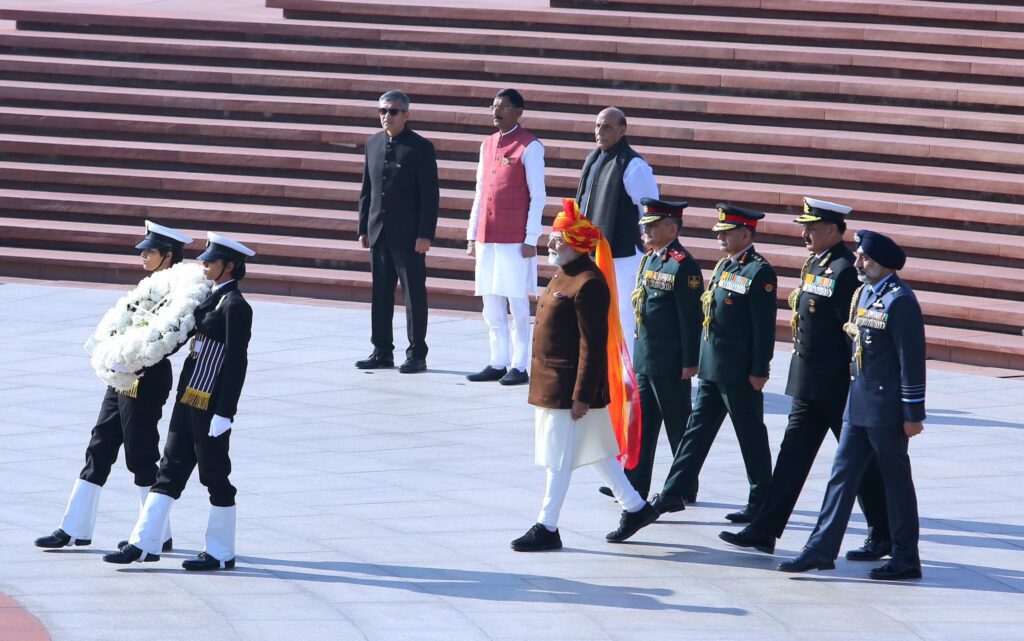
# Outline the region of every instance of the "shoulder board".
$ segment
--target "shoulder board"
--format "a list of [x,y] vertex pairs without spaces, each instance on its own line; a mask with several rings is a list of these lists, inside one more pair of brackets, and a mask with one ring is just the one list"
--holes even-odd
[[668,255],[681,264],[687,257],[686,253],[678,249],[673,248],[669,250]]

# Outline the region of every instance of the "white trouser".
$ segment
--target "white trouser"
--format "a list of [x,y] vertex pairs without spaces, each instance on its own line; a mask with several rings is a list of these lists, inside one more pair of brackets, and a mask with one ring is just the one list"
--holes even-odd
[[637,275],[643,254],[638,253],[631,257],[614,258],[613,262],[615,270],[619,317],[626,345],[631,355],[633,346],[635,327],[635,316],[632,304],[632,293],[636,285]]
[[[140,517],[144,509],[147,497],[151,487],[149,486],[137,486],[140,497]],[[166,541],[172,538],[170,522],[168,517],[164,534],[163,541]]]
[[76,540],[92,540],[102,487],[93,483],[80,479],[76,479],[61,523],[60,528],[72,538],[71,544]]
[[[530,306],[528,298],[508,298],[496,295],[484,294],[482,298],[483,302],[483,317],[488,327],[490,348],[489,365],[496,369],[511,367],[526,372],[530,342]],[[511,331],[509,326],[507,309],[511,311],[512,319]]]
[[[591,464],[603,483],[612,489],[613,495],[624,510],[631,513],[636,512],[644,507],[645,501],[631,485],[618,461],[612,456]],[[560,512],[567,493],[572,475],[572,467],[567,465],[558,470],[546,468],[547,476],[545,494],[537,521],[550,529],[556,529]]]
[[222,562],[233,560],[235,556],[236,512],[236,506],[225,507],[211,506],[205,538],[205,550],[209,555]]
[[164,494],[148,492],[137,522],[128,539],[129,543],[149,554],[159,556],[165,539],[164,534],[168,529],[170,510],[175,500]]

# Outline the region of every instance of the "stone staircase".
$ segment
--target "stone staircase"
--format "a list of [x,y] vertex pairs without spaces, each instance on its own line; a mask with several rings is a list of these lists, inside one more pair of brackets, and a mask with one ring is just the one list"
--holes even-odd
[[552,8],[528,9],[383,4],[329,0],[267,0],[268,9],[226,18],[185,11],[0,9],[0,18],[16,24],[0,32],[0,275],[131,283],[139,278],[138,260],[129,249],[146,217],[201,235],[206,228],[232,233],[259,252],[246,285],[250,291],[351,300],[369,299],[368,255],[355,241],[363,142],[376,129],[375,98],[389,88],[402,88],[413,97],[412,124],[438,147],[442,197],[437,243],[428,256],[432,306],[476,310],[464,237],[480,140],[492,131],[487,106],[497,89],[514,85],[529,101],[524,124],[546,142],[549,223],[561,197],[573,195],[583,159],[593,147],[593,118],[603,106],[618,105],[629,114],[629,138],[654,167],[664,195],[689,201],[683,240],[707,269],[719,257],[710,232],[716,202],[729,201],[769,212],[757,245],[780,273],[780,340],[789,335],[785,301],[806,255],[793,219],[805,194],[854,206],[851,228],[868,227],[894,236],[912,255],[903,276],[915,287],[925,312],[930,357],[1024,371],[1024,7],[942,1],[774,0],[552,0]]

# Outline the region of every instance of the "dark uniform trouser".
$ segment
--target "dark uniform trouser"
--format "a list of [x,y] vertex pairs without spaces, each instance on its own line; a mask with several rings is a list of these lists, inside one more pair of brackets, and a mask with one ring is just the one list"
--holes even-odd
[[[642,434],[640,452],[637,465],[631,470],[626,470],[626,475],[631,484],[643,498],[648,498],[656,450],[661,427],[663,421],[673,455],[678,451],[691,411],[691,381],[672,375],[645,375],[637,374],[637,381],[642,411]],[[692,489],[692,494],[696,495],[696,481]],[[684,495],[691,495],[690,491]]]
[[412,248],[402,249],[391,247],[382,238],[371,247],[372,300],[371,311],[371,341],[377,353],[392,354],[394,349],[393,338],[393,321],[396,283],[401,283],[406,312],[406,323],[409,346],[406,352],[407,357],[425,359],[428,349],[425,341],[428,317],[425,259],[425,255],[415,252]]
[[685,496],[694,485],[715,438],[727,414],[732,420],[736,432],[750,485],[748,504],[758,510],[764,500],[771,478],[772,463],[766,427],[763,421],[763,393],[753,389],[748,382],[726,384],[701,380],[683,440],[677,451],[663,491],[667,494]]
[[[840,439],[845,403],[845,395],[828,400],[793,399],[789,420],[776,461],[765,504],[751,525],[757,531],[781,538],[826,433],[830,430]],[[890,541],[890,536],[884,489],[877,463],[872,455],[859,487],[858,499],[868,524],[869,538],[880,541]]]
[[210,502],[213,506],[228,507],[235,505],[236,488],[227,480],[232,468],[229,453],[230,430],[214,439],[208,435],[213,413],[176,403],[173,410],[167,439],[156,482],[151,491],[169,496],[176,500],[180,497],[193,470],[198,465],[200,482],[209,490]]
[[144,376],[139,379],[137,399],[118,394],[113,388],[107,388],[96,423],[92,431],[86,453],[86,463],[79,476],[82,480],[101,486],[105,484],[123,443],[126,465],[134,477],[136,486],[153,486],[157,476],[157,463],[160,457],[158,424],[161,417],[163,408],[173,384],[173,377],[170,362],[166,359],[147,370]]
[[901,425],[881,428],[868,428],[847,424],[843,429],[822,508],[815,529],[805,547],[833,559],[837,557],[850,516],[859,483],[872,458],[876,459],[884,484],[893,544],[892,556],[894,560],[915,564],[919,562],[918,544],[919,526],[916,495],[913,483],[908,452],[908,439]]

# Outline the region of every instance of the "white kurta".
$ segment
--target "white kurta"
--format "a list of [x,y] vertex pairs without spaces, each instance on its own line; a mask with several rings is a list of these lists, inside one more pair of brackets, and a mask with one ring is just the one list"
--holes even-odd
[[[525,298],[537,295],[537,257],[524,258],[521,253],[523,244],[536,246],[542,231],[542,217],[546,199],[546,191],[544,181],[544,149],[542,144],[535,140],[522,152],[521,158],[525,171],[530,200],[526,224],[524,243],[476,243],[475,296],[494,295],[509,298]],[[476,177],[476,191],[467,231],[467,240],[476,241],[484,166],[482,144]]]
[[607,407],[590,409],[579,421],[572,420],[570,409],[535,408],[535,464],[557,470],[561,470],[568,464],[574,469],[611,457],[618,456],[620,452]]

